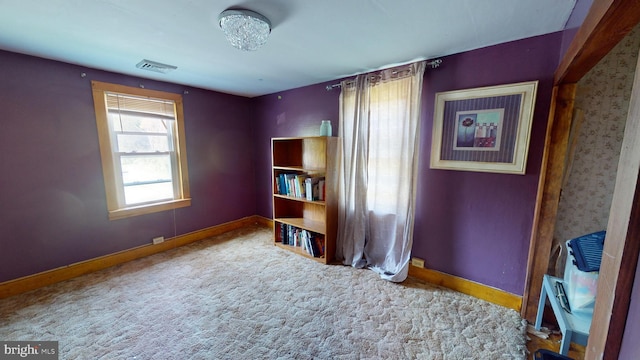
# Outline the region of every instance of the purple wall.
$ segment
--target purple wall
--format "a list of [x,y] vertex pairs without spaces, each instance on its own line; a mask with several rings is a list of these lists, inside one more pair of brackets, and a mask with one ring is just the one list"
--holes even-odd
[[[423,112],[426,112],[421,133],[422,138],[421,157],[414,243],[412,255],[425,259],[427,267],[501,289],[519,295],[523,295],[530,237],[553,82],[553,74],[556,68],[562,33],[554,33],[445,57],[440,69],[426,71]],[[433,113],[435,93],[452,90],[513,83],[532,80],[539,81],[530,141],[526,175],[513,175],[429,169]]]
[[[414,241],[412,255],[425,259],[427,267],[511,292],[519,295],[523,294],[530,235],[552,87],[552,77],[556,67],[562,34],[556,33],[445,57],[440,68],[426,71],[423,95],[420,172]],[[540,80],[536,103],[526,176],[435,170],[429,168],[434,99],[437,92],[526,81]],[[277,136],[299,136],[316,134],[322,118],[332,119],[335,135],[338,121],[338,90],[326,91],[324,83],[258,98],[255,103],[256,135],[256,184],[270,184],[269,138]],[[270,186],[257,186],[257,210],[259,215],[271,217]]]
[[186,90],[183,86],[136,78],[8,52],[0,51],[0,152],[0,282],[150,243],[153,236],[171,237],[255,214],[252,129],[250,123],[250,99],[191,88],[183,97],[192,207],[112,221],[108,219],[90,80],[96,80],[132,86],[144,84],[145,88],[180,93]]
[[[194,89],[184,96],[188,161],[193,205],[188,208],[113,221],[107,219],[104,190],[89,80],[103,81],[182,93],[184,86],[140,79],[7,52],[0,52],[2,62],[0,100],[2,111],[0,143],[4,150],[0,158],[3,173],[0,190],[0,259],[0,281],[30,274],[149,243],[153,236],[169,237],[255,214],[271,217],[270,186],[254,186],[270,183],[270,137],[317,135],[321,119],[330,119],[337,134],[339,90],[327,91],[324,83],[251,99]],[[441,67],[425,73],[420,175],[413,255],[424,258],[428,267],[518,294],[523,292],[528,246],[551,89],[551,78],[557,63],[561,32],[446,57]],[[435,170],[428,169],[435,92],[532,80],[540,80],[526,176]]]
[[271,137],[303,136],[319,136],[321,119],[329,119],[332,123],[332,134],[336,137],[338,133],[339,115],[338,101],[340,90],[336,89],[329,91],[325,90],[327,85],[339,83],[339,81],[332,81],[269,95],[254,98],[255,157],[257,193],[256,198],[257,214],[268,218],[272,218],[271,165],[271,154]]

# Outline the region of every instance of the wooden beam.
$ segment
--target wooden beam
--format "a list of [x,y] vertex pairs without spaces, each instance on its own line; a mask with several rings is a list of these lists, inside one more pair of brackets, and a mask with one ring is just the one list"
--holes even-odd
[[576,83],[592,68],[640,22],[640,1],[630,0],[594,0],[592,5],[582,25],[576,33],[555,73],[554,80],[555,85],[563,83]]
[[617,359],[619,354],[628,314],[629,306],[640,249],[640,97],[640,60],[637,65],[619,162],[604,246],[592,323],[598,326],[592,326],[585,355],[589,359]]
[[549,262],[564,172],[566,155],[574,107],[576,84],[564,84],[554,88],[550,117],[548,122],[545,147],[538,188],[532,235],[531,235],[525,288],[521,316],[533,324],[535,319],[542,283],[543,274],[546,274]]

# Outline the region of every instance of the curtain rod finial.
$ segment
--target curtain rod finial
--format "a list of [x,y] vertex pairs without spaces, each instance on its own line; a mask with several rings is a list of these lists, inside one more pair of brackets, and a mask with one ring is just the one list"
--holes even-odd
[[426,65],[433,69],[439,67],[442,62],[442,60],[440,59],[436,59],[427,62]]

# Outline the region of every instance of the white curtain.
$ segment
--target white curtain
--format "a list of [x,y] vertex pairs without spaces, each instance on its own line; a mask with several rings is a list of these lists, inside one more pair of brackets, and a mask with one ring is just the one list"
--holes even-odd
[[367,267],[379,273],[384,279],[396,282],[404,281],[407,277],[412,243],[419,142],[420,104],[425,61],[370,74],[358,75],[355,80],[342,82],[340,101],[340,118],[339,135],[342,140],[342,159],[340,177],[337,257],[345,264],[360,268]]

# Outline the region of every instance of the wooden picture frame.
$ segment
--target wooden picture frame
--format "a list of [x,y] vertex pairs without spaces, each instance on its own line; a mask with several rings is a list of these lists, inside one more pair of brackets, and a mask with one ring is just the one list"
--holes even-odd
[[526,82],[436,93],[432,140],[431,168],[436,169],[517,174],[525,174],[527,157],[538,81]]

